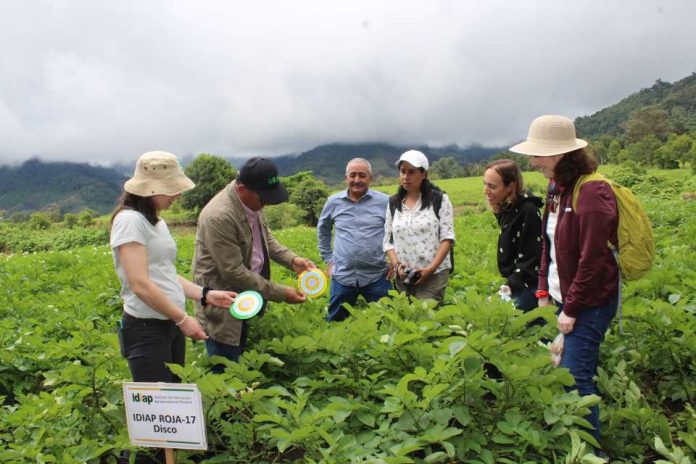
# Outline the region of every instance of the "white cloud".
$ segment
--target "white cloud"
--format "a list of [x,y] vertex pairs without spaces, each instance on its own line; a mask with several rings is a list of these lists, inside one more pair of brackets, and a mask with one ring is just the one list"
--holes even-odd
[[182,155],[206,151],[224,155],[275,154],[306,150],[320,143],[374,141],[401,143],[503,144],[523,138],[530,120],[538,114],[553,112],[573,117],[594,112],[660,79],[671,81],[690,75],[696,62],[696,31],[689,22],[696,12],[696,2],[685,0],[614,2],[554,0],[518,1],[295,1],[228,2],[224,1],[15,1],[3,2],[0,49],[0,162],[31,157],[93,161],[130,161],[146,150],[163,149]]

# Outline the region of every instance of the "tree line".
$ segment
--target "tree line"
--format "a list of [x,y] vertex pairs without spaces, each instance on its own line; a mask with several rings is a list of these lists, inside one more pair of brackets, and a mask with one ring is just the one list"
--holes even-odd
[[[689,132],[677,131],[664,110],[654,106],[641,108],[633,112],[624,127],[624,132],[618,136],[605,135],[589,140],[589,147],[601,164],[629,164],[644,168],[676,169],[690,167],[696,174],[696,129]],[[265,214],[272,228],[292,227],[301,224],[315,226],[324,204],[330,192],[344,187],[342,183],[330,186],[316,177],[312,171],[302,171],[283,178],[290,195],[288,204],[266,207]],[[207,153],[199,154],[186,168],[185,173],[196,183],[196,187],[182,195],[181,207],[190,221],[194,221],[200,211],[210,199],[236,177],[237,170],[227,159]],[[84,210],[78,214],[70,213],[62,215],[59,205],[53,205],[37,213],[15,212],[9,215],[0,209],[0,219],[18,223],[28,223],[32,229],[46,229],[53,223],[64,222],[66,227],[90,226],[98,214],[92,210]],[[488,159],[478,162],[462,165],[453,157],[448,156],[438,159],[431,164],[429,174],[433,180],[478,176],[483,175],[486,165],[493,160],[503,158],[513,158],[525,172],[530,170],[529,157],[501,151]],[[392,185],[398,182],[398,177],[377,176],[373,185]],[[182,210],[174,208],[175,214]]]

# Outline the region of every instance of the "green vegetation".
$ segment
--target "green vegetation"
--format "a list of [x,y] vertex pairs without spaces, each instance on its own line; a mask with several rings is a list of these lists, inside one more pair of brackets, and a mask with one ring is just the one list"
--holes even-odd
[[78,212],[87,208],[95,210],[103,214],[113,209],[126,177],[113,169],[76,163],[63,162],[53,163],[43,162],[37,159],[31,159],[18,166],[0,166],[0,209],[6,209],[6,216],[15,212],[54,209],[60,214]]
[[316,226],[317,222],[327,198],[329,194],[328,188],[324,182],[314,177],[313,173],[304,171],[282,179],[289,193],[289,202],[303,212],[300,217],[302,223],[311,226]]
[[[122,172],[132,173],[132,168],[121,166],[114,168],[97,167],[86,164],[63,162],[46,162],[36,159],[31,159],[18,166],[0,166],[0,220],[8,219],[17,222],[26,222],[33,211],[47,212],[53,222],[59,222],[64,214],[75,214],[87,209],[106,214],[113,210],[127,178]],[[312,179],[335,184],[342,182],[346,163],[354,157],[361,156],[370,159],[377,179],[392,177],[396,172],[393,164],[401,153],[409,148],[385,144],[332,144],[319,146],[298,156],[282,156],[274,159],[282,175],[289,180],[303,172],[312,172]],[[220,189],[234,178],[237,169],[225,159],[211,154],[200,154],[184,169],[198,186],[183,196],[182,201],[183,207],[191,212],[188,216],[189,221]],[[499,150],[473,145],[462,149],[454,145],[440,148],[421,147],[433,161],[449,156],[461,165],[483,159]],[[313,224],[315,212],[303,206],[306,223]]]
[[590,116],[576,118],[576,129],[581,136],[596,139],[602,136],[619,137],[624,135],[628,136],[628,143],[634,142],[644,137],[648,133],[652,133],[663,139],[667,132],[674,132],[680,134],[696,130],[696,73],[672,84],[659,80],[649,89],[642,89],[617,103]]
[[297,156],[285,156],[274,159],[282,176],[286,176],[301,171],[310,171],[318,178],[332,185],[340,183],[343,179],[347,162],[356,157],[361,157],[369,160],[371,164],[374,178],[378,180],[385,177],[393,177],[396,173],[395,163],[403,152],[410,149],[417,149],[426,153],[431,163],[443,158],[449,157],[455,159],[458,164],[462,166],[485,159],[502,149],[498,148],[488,148],[477,145],[471,145],[467,147],[452,145],[442,147],[414,146],[403,147],[383,143],[361,144],[342,144],[336,143],[316,147]]
[[220,157],[208,154],[200,154],[186,167],[185,173],[196,185],[193,189],[184,193],[181,199],[181,203],[184,208],[193,212],[195,218],[204,206],[220,191],[235,178],[237,171],[228,161]]
[[[486,206],[483,195],[483,181],[481,176],[452,179],[439,179],[433,180],[433,183],[446,192],[455,209],[455,214],[469,208],[474,211],[481,212],[486,210]],[[539,195],[546,191],[547,182],[539,172],[527,172],[523,174],[526,186]],[[391,195],[395,194],[397,190],[397,185],[389,185],[387,186],[374,186],[375,189]]]
[[673,169],[689,165],[696,170],[696,72],[690,76],[672,84],[658,80],[652,88],[641,90],[618,103],[602,110],[591,116],[577,118],[575,122],[579,136],[591,140],[591,147],[601,161],[614,164],[632,161],[643,166]]
[[[383,463],[604,462],[590,454],[582,417],[598,399],[564,392],[571,379],[566,370],[552,368],[543,341],[554,336],[554,326],[526,328],[526,322],[538,316],[554,318],[547,308],[524,316],[494,295],[501,282],[495,267],[496,222],[483,203],[481,178],[437,180],[457,207],[456,273],[452,275],[444,308],[437,311],[423,302],[411,303],[401,296],[356,308],[350,322],[329,324],[322,320],[326,297],[297,306],[273,303],[263,318],[251,320],[250,350],[219,377],[208,373],[209,362],[201,344],[188,343],[187,367],[176,369],[186,382],[196,382],[203,393],[210,452],[178,452],[178,462],[330,463],[361,462]],[[0,460],[4,463],[44,462],[77,463],[114,463],[119,450],[130,447],[123,417],[121,382],[129,378],[126,362],[120,356],[114,328],[122,308],[105,227],[51,226],[44,230],[3,222],[0,237],[13,236],[8,255],[0,255]],[[603,444],[614,462],[693,462],[696,446],[696,255],[692,244],[696,238],[696,181],[688,170],[661,171],[630,165],[606,168],[608,175],[632,180],[632,188],[643,201],[655,227],[657,263],[645,278],[629,283],[624,290],[623,335],[614,323],[603,347],[599,381],[602,394]],[[273,231],[282,243],[319,262],[315,229],[301,226]],[[179,271],[188,275],[193,249],[192,232],[177,234]],[[104,234],[98,241],[59,247],[58,235],[71,233],[88,240],[96,232]],[[296,276],[274,265],[274,279],[292,285]],[[535,190],[544,189],[545,181],[535,172],[525,176]],[[485,362],[502,371],[502,380],[486,377]],[[20,236],[35,237],[35,245],[25,245],[19,254]]]
[[441,158],[432,163],[430,167],[429,172],[433,179],[447,179],[464,177],[465,169],[452,157],[444,157],[446,158]]
[[103,245],[109,242],[109,230],[104,227],[76,227],[71,221],[68,226],[66,221],[66,226],[52,225],[45,227],[34,228],[30,225],[0,222],[0,253],[24,253],[48,251],[64,251],[78,247]]
[[[325,298],[298,306],[274,303],[263,318],[251,321],[250,350],[221,376],[208,374],[209,363],[200,344],[189,344],[187,367],[174,367],[185,381],[197,383],[204,395],[210,449],[208,453],[179,452],[180,462],[331,463],[383,463],[604,462],[590,453],[592,439],[582,428],[587,408],[600,399],[563,392],[572,379],[565,370],[552,368],[543,341],[554,337],[554,326],[526,328],[526,323],[537,317],[554,318],[547,308],[523,316],[495,296],[500,280],[495,268],[496,222],[483,201],[481,176],[488,157],[511,157],[527,170],[529,158],[476,146],[420,147],[431,158],[434,182],[447,192],[455,207],[457,272],[452,275],[444,308],[436,311],[424,302],[409,303],[402,295],[357,308],[350,322],[330,325],[323,320]],[[33,159],[17,167],[0,167],[0,437],[0,462],[114,463],[119,450],[130,447],[124,423],[121,382],[130,378],[113,330],[122,308],[108,244],[108,217],[96,218],[112,209],[125,179],[118,171],[71,163],[45,163]],[[579,136],[589,139],[608,176],[633,190],[643,201],[655,228],[657,263],[649,275],[624,287],[624,334],[611,327],[603,349],[599,382],[602,395],[603,446],[615,462],[691,464],[696,453],[696,179],[696,73],[672,85],[661,81],[602,111],[576,120]],[[289,188],[291,202],[264,210],[277,238],[297,252],[319,262],[315,231],[301,224],[315,224],[329,190],[322,180],[339,184],[346,162],[357,155],[371,160],[375,176],[377,189],[394,194],[395,159],[406,149],[385,144],[324,145],[297,156],[276,159]],[[186,170],[199,186],[164,215],[171,225],[190,225],[190,219],[236,172],[224,159],[201,154]],[[181,229],[176,237],[179,247],[178,268],[188,274],[194,245],[191,229]],[[537,173],[524,173],[528,188],[543,196],[547,181]],[[274,279],[293,286],[295,275],[274,265]],[[503,372],[499,381],[486,376],[487,363]],[[451,179],[456,175],[480,176]]]

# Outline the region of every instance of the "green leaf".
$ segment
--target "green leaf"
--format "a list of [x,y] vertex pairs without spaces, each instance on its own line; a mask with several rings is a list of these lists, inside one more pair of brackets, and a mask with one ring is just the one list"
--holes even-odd
[[[585,430],[578,430],[577,433],[580,438],[594,447],[598,449],[602,447],[601,446],[595,438],[595,437]],[[587,421],[587,425],[583,426],[583,427],[587,428],[591,428],[591,425]]]
[[515,429],[514,425],[504,421],[500,421],[496,424],[498,429],[502,432],[507,435],[512,435],[515,433]]
[[546,424],[551,425],[557,422],[561,419],[561,416],[554,411],[553,411],[549,409],[545,409],[544,412],[544,419],[546,423]]
[[501,434],[502,433],[497,433],[492,436],[492,441],[499,444],[511,444],[515,443],[515,440],[507,435]]
[[583,464],[603,464],[607,462],[608,461],[604,459],[593,454],[586,454],[581,458],[580,462]]
[[404,456],[414,451],[421,450],[423,447],[423,445],[419,444],[417,439],[413,438],[409,438],[400,443],[390,447],[390,451],[397,456]]
[[258,414],[254,416],[253,416],[252,420],[255,422],[270,422],[278,424],[283,424],[286,422],[284,418],[280,416],[272,416],[268,414]]
[[445,441],[441,442],[441,444],[445,449],[449,458],[454,457],[456,451],[455,446],[451,443],[447,441]]
[[410,464],[414,462],[412,459],[405,456],[392,456],[384,458],[384,462],[387,464]]
[[482,366],[482,362],[479,358],[475,357],[467,357],[464,361],[463,365],[465,373],[468,375],[472,375],[480,370]]
[[465,427],[471,423],[472,419],[471,414],[470,416],[469,408],[465,406],[455,406],[453,409],[455,419],[457,420],[462,427]]
[[696,435],[690,434],[686,432],[679,431],[677,434],[680,439],[690,447],[692,451],[696,451]]
[[495,458],[493,454],[490,450],[486,449],[482,449],[479,456],[484,463],[487,464],[494,464],[495,462]]
[[350,416],[352,412],[351,410],[339,410],[335,412],[334,413],[332,417],[333,417],[334,422],[338,424],[344,422],[346,418]]
[[422,334],[414,333],[409,334],[405,333],[397,333],[392,340],[393,345],[398,347],[406,344],[412,341],[422,338]]
[[423,459],[426,464],[443,462],[448,459],[447,453],[440,451],[429,454]]
[[360,422],[371,428],[374,427],[375,423],[375,416],[369,412],[367,411],[361,410],[356,412],[356,416]]
[[466,341],[462,339],[463,340],[459,340],[449,343],[448,348],[450,356],[454,356],[462,350],[466,345]]

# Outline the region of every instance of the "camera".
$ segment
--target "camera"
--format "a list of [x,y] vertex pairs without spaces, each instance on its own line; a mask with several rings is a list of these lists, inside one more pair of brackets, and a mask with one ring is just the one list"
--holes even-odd
[[402,272],[406,275],[403,280],[403,284],[406,286],[410,286],[414,284],[421,278],[421,273],[417,270],[409,268],[407,268]]

